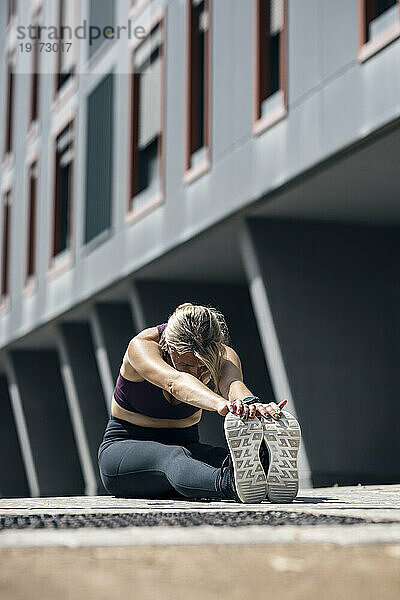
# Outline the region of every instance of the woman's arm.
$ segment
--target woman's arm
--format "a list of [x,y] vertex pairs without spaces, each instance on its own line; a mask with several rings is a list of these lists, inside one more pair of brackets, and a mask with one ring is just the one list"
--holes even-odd
[[145,329],[130,341],[127,351],[128,360],[136,371],[145,379],[151,383],[167,391],[178,400],[206,410],[216,411],[223,416],[227,413],[228,409],[226,400],[211,390],[195,377],[190,374],[176,370],[163,360],[160,346]]
[[243,406],[242,402],[245,398],[254,395],[243,382],[243,376],[240,358],[237,354],[231,347],[224,345],[225,349],[225,358],[223,359],[220,383],[220,389],[222,394],[228,401],[228,407],[229,411],[234,412],[241,416],[243,420],[257,416],[263,416],[267,418],[273,417],[279,419],[281,410],[287,401],[284,400],[278,405],[274,402],[266,404],[258,403]]
[[224,345],[225,351],[225,355],[222,361],[221,375],[220,380],[220,389],[223,397],[227,399],[231,403],[242,400],[247,397],[254,395],[246,386],[243,381],[243,376],[240,358],[236,352],[231,347]]

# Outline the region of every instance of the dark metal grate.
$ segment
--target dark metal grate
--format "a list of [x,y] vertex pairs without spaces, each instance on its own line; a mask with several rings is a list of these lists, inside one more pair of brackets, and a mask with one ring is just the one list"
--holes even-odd
[[87,527],[108,528],[169,526],[182,527],[188,527],[206,525],[221,527],[227,526],[232,527],[259,525],[268,526],[299,525],[315,526],[320,525],[344,525],[365,524],[371,522],[365,519],[347,516],[325,515],[276,511],[266,512],[249,511],[227,512],[218,511],[213,513],[207,512],[176,512],[126,513],[68,514],[43,514],[8,516],[0,516],[0,530],[13,529],[35,529],[39,528],[62,529],[71,529]]

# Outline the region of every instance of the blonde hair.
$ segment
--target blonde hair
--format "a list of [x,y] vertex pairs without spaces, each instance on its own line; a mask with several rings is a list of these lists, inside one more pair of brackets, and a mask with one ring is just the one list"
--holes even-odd
[[204,379],[210,375],[213,382],[216,393],[220,392],[219,387],[223,353],[224,353],[223,344],[229,342],[229,333],[223,314],[213,307],[198,305],[187,302],[178,306],[168,318],[168,322],[160,341],[161,348],[166,352],[171,348],[179,353],[192,352],[206,367],[208,372],[201,378]]

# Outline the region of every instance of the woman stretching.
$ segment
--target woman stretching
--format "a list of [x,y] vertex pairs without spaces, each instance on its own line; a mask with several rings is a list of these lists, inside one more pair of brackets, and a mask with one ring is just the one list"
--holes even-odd
[[[295,417],[282,409],[286,402],[264,404],[244,385],[240,360],[236,352],[227,344],[228,334],[224,316],[214,308],[186,303],[177,307],[166,323],[145,329],[130,341],[124,356],[112,399],[111,413],[98,454],[99,469],[104,486],[109,493],[119,497],[144,498],[193,498],[230,499],[240,502],[258,503],[266,499],[275,502],[290,502],[295,498],[298,488],[297,459],[300,441],[300,429]],[[229,450],[199,442],[198,424],[203,410],[215,411],[225,418],[224,428]]]

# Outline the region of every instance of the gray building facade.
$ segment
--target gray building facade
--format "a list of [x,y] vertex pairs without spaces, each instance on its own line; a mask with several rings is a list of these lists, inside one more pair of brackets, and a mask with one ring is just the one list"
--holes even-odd
[[[114,382],[128,341],[142,328],[166,321],[176,304],[188,301],[216,306],[226,315],[233,347],[240,355],[247,385],[266,402],[288,398],[288,409],[297,415],[302,427],[301,480],[306,485],[400,482],[399,390],[400,326],[400,178],[397,165],[400,147],[400,2],[396,0],[136,0],[56,0],[12,0],[0,4],[0,156],[0,258],[1,278],[0,326],[1,496],[104,494],[95,457],[108,418]],[[36,25],[92,25],[103,32],[96,40],[72,40],[70,52],[54,46],[48,53],[18,37],[24,19]],[[201,439],[218,444],[224,443],[221,417],[208,411],[202,418]],[[136,35],[113,37],[117,26],[129,23]]]

